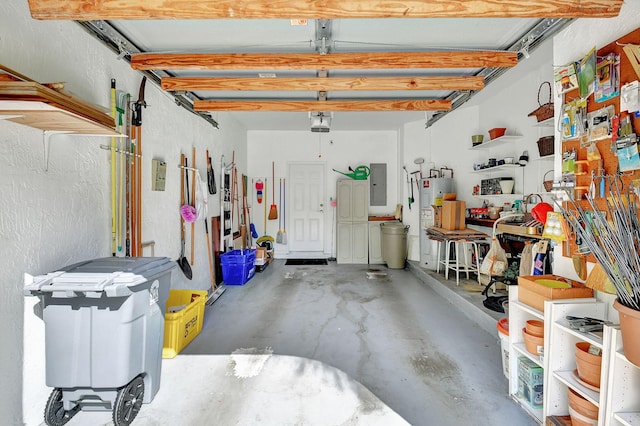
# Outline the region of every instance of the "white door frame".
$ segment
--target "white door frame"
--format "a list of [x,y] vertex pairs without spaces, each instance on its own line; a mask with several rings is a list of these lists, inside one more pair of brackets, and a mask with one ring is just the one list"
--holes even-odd
[[[326,161],[321,161],[311,162],[308,161],[304,162],[287,162],[287,169],[286,205],[287,233],[290,234],[288,239],[289,245],[289,251],[301,254],[305,253],[316,254],[320,253],[325,254],[326,250],[326,227],[328,206],[326,202],[326,187],[327,165]],[[298,166],[320,166],[322,174],[322,192],[319,196],[319,200],[322,205],[322,212],[319,225],[323,228],[320,231],[321,247],[317,250],[301,250],[296,248],[296,244],[293,238],[295,236],[293,226],[290,229],[289,225],[292,224],[294,218],[292,212],[291,206],[293,206],[295,201],[293,198],[292,183],[292,168]]]

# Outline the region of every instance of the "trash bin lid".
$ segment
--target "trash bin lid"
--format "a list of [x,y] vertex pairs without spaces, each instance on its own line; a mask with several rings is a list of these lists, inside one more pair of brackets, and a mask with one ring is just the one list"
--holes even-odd
[[401,235],[408,232],[409,225],[405,225],[400,222],[386,222],[381,224],[381,232],[385,234],[399,234]]
[[44,275],[36,276],[25,275],[24,295],[41,295],[47,293],[51,294],[55,297],[77,297],[79,292],[88,297],[101,297],[103,293],[108,297],[122,297],[132,294],[132,288],[147,281],[153,276],[169,271],[177,265],[168,258],[120,258],[110,257],[81,262]]

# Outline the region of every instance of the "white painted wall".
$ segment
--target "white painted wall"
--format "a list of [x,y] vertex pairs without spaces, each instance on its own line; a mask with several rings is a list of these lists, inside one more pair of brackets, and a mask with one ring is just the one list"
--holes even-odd
[[[22,296],[22,273],[42,274],[78,261],[110,255],[111,222],[110,215],[110,153],[98,147],[110,141],[104,138],[73,136],[55,136],[52,143],[49,170],[44,171],[42,131],[0,120],[0,192],[2,203],[0,214],[0,253],[2,257],[3,284],[0,288],[0,340],[3,348],[0,352],[0,375],[3,385],[0,391],[0,416],[3,424],[41,424],[45,401],[50,391],[44,384],[44,359],[43,324],[31,311],[36,298]],[[143,223],[143,241],[155,240],[155,255],[176,258],[180,252],[179,215],[180,174],[177,167],[180,151],[190,154],[192,145],[197,147],[199,171],[206,177],[205,148],[210,150],[217,168],[222,153],[229,159],[234,148],[239,169],[246,170],[246,130],[227,114],[218,115],[221,130],[217,130],[203,120],[174,104],[170,98],[157,87],[147,83],[146,95],[149,106],[143,113]],[[72,22],[35,21],[30,18],[26,0],[5,0],[0,15],[0,63],[39,81],[64,81],[67,89],[88,102],[108,106],[110,79],[116,78],[118,87],[136,95],[142,77]],[[174,271],[172,287],[206,289],[210,286],[203,223],[196,225],[196,257],[193,281],[188,282],[178,270]],[[151,161],[154,157],[167,162],[167,186],[164,192],[150,192]],[[219,205],[214,197],[210,197],[210,212]]]
[[[484,201],[500,206],[505,202],[511,202],[528,194],[537,193],[545,195],[542,183],[544,173],[553,167],[551,161],[535,161],[538,157],[537,139],[552,134],[553,130],[537,127],[535,118],[526,116],[539,106],[536,100],[540,82],[552,80],[551,54],[553,45],[548,41],[515,67],[506,72],[504,76],[493,82],[460,108],[448,114],[426,130],[424,121],[410,123],[404,126],[404,163],[409,167],[417,157],[424,157],[431,166],[424,169],[447,167],[454,169],[457,199],[466,201],[467,207],[480,207]],[[490,157],[499,159],[509,156],[518,158],[524,150],[528,151],[531,160],[528,165],[515,171],[516,183],[513,196],[476,197],[472,196],[473,185],[480,185],[480,180],[492,177],[509,176],[510,172],[491,175],[473,173],[473,163],[486,163]],[[488,130],[495,127],[507,127],[507,134],[523,136],[518,141],[486,150],[471,150],[471,135],[484,134],[486,143],[489,139]],[[418,210],[414,208],[407,218],[412,238],[417,238],[419,230]],[[419,249],[410,251],[410,259],[419,261]],[[406,188],[402,199],[406,205]],[[490,234],[491,228],[481,229]]]
[[[396,191],[398,171],[397,164],[398,134],[394,131],[332,131],[328,133],[313,133],[309,131],[249,131],[247,135],[248,153],[248,166],[250,181],[267,178],[271,182],[271,162],[275,160],[275,181],[287,177],[288,165],[292,162],[316,162],[325,164],[325,194],[324,205],[328,207],[324,209],[325,220],[324,233],[324,253],[335,255],[335,226],[331,227],[334,213],[330,205],[330,198],[336,199],[336,183],[339,178],[347,178],[331,169],[348,172],[348,168],[373,163],[387,163],[387,206],[370,206],[370,214],[393,214],[397,202]],[[253,202],[252,219],[258,229],[258,234],[263,235],[263,227],[264,212],[258,207],[263,205]],[[276,236],[278,229],[278,220],[267,222],[267,235]],[[276,256],[288,252],[287,247],[281,244],[275,244]],[[270,203],[272,190],[268,189],[268,198]],[[278,190],[276,186],[276,200],[278,200]],[[255,190],[251,198],[255,201]]]
[[[579,60],[590,51],[593,47],[600,48],[637,29],[640,24],[638,17],[640,13],[640,1],[624,1],[618,18],[604,19],[582,19],[577,21],[564,31],[554,37],[553,63],[559,65],[565,64]],[[556,247],[556,254],[555,273],[575,279],[579,279],[575,273],[571,259],[562,257],[560,247]],[[561,105],[561,100],[558,96],[555,100],[556,121],[557,120]],[[560,170],[561,156],[557,153],[556,158],[557,170]],[[556,153],[561,151],[558,147],[561,142],[557,142]],[[557,141],[561,140],[559,133],[555,135]],[[589,263],[589,271],[593,265]]]

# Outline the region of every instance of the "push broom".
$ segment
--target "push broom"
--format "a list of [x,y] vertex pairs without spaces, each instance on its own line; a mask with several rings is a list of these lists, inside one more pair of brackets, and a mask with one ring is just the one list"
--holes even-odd
[[[276,238],[276,242],[278,243],[282,243],[283,236],[282,225],[282,218],[280,217],[278,218],[279,222],[279,227]],[[280,204],[282,207],[282,189],[283,183],[281,178],[279,182],[280,185],[279,190],[279,194]]]
[[[270,220],[274,220],[278,218],[278,214],[277,207],[275,203],[275,184],[274,163],[272,160],[272,204],[271,204],[269,213],[268,218]],[[265,206],[266,208],[266,203]]]

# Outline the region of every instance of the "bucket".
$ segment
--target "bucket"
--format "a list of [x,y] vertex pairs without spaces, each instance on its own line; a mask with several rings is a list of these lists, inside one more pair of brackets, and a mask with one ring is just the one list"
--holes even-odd
[[501,318],[497,323],[498,334],[500,339],[502,359],[503,375],[509,380],[509,327],[508,318]]
[[405,266],[405,262],[407,254],[407,233],[410,226],[406,226],[399,222],[387,222],[381,224],[382,240],[382,256],[388,267],[392,269],[403,269]]

